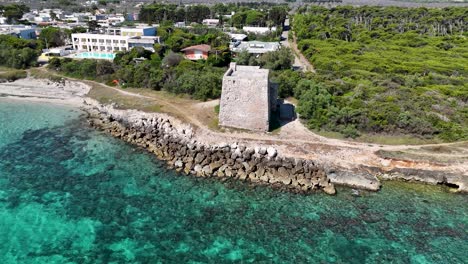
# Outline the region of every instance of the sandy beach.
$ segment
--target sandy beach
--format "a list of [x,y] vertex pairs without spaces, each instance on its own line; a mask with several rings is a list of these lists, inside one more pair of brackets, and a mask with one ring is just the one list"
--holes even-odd
[[84,100],[91,88],[87,85],[83,83],[66,80],[59,82],[54,82],[50,80],[31,78],[26,78],[11,82],[0,83],[0,97],[3,97],[16,100],[25,100],[39,102],[59,104],[69,105],[71,106],[80,107],[84,105]]

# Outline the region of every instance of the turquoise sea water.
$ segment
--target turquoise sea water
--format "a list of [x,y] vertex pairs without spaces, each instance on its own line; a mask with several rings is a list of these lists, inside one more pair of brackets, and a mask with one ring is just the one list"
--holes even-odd
[[468,263],[468,196],[449,193],[441,188],[415,184],[387,183],[380,193],[365,193],[360,197],[353,196],[348,189],[339,189],[339,194],[333,197],[321,194],[301,195],[279,192],[266,187],[253,188],[246,184],[188,177],[166,170],[163,164],[147,153],[87,127],[77,111],[66,107],[0,99],[0,263]]

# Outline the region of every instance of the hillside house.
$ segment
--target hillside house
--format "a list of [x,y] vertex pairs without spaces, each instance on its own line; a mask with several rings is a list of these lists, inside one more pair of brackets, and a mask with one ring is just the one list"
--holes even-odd
[[211,51],[211,47],[210,45],[202,44],[201,45],[197,45],[188,47],[181,50],[185,54],[185,58],[191,60],[197,60],[204,59],[204,60],[208,59],[209,53]]
[[270,42],[250,41],[247,41],[243,42],[237,42],[230,45],[230,48],[232,52],[237,53],[244,51],[246,51],[250,54],[259,55],[259,54],[263,54],[269,52],[277,51],[281,47],[279,42]]

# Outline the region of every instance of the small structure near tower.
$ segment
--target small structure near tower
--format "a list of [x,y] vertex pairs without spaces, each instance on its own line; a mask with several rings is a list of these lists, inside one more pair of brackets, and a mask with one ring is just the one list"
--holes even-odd
[[231,63],[230,67],[224,75],[221,99],[220,103],[219,126],[243,129],[260,132],[268,132],[270,127],[271,112],[276,111],[277,87],[269,82],[269,69],[262,69],[258,66],[240,66],[235,63]]

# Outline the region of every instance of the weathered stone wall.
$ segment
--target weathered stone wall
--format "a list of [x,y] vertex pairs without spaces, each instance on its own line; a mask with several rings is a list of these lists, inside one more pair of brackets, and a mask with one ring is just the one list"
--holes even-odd
[[230,144],[224,143],[216,145],[206,145],[193,139],[193,132],[190,126],[178,123],[164,115],[143,113],[133,110],[116,110],[110,107],[99,106],[87,109],[89,122],[92,126],[109,132],[113,136],[142,147],[155,154],[159,158],[166,161],[170,167],[186,174],[191,174],[202,177],[216,177],[226,179],[235,179],[243,181],[249,181],[255,184],[268,184],[298,192],[306,192],[320,189],[330,194],[336,193],[334,186],[329,180],[323,170],[311,161],[307,160],[280,157],[274,147],[260,147],[250,148],[234,143]]
[[269,130],[269,124],[271,107],[270,100],[270,88],[268,78],[268,70],[262,69],[258,67],[230,65],[232,66],[226,73],[223,78],[223,86],[220,104],[219,125],[223,126],[264,132]]

